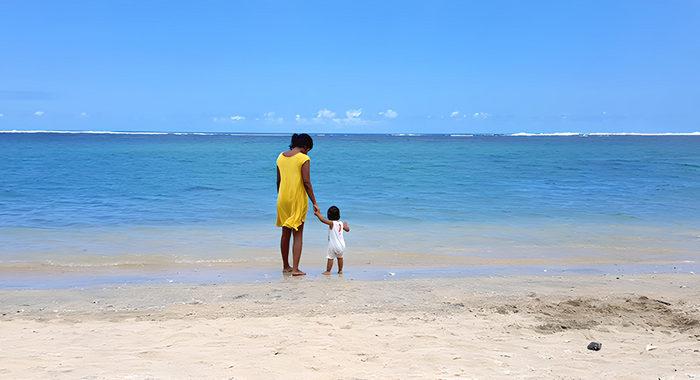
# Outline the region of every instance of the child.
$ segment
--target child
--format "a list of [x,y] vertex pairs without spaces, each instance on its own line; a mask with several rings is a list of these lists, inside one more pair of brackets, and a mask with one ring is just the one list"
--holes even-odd
[[342,275],[343,265],[343,254],[345,247],[345,243],[343,235],[343,230],[349,233],[350,229],[347,223],[340,221],[340,212],[337,206],[331,206],[327,212],[327,219],[323,217],[319,210],[314,213],[322,223],[329,225],[327,257],[327,270],[322,275],[330,275],[333,264],[333,259],[338,258],[338,273]]

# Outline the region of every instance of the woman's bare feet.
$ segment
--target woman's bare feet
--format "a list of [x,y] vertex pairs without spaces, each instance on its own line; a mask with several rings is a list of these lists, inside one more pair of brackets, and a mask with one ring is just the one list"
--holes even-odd
[[283,273],[288,273],[293,271],[293,268],[291,266],[287,266],[283,268]]
[[302,271],[298,270],[291,272],[292,276],[302,276],[306,275],[306,273]]
[[341,270],[337,272],[339,273],[337,274],[343,274],[343,271]]
[[332,273],[330,271],[326,271],[326,272],[321,273],[324,275],[329,275]]

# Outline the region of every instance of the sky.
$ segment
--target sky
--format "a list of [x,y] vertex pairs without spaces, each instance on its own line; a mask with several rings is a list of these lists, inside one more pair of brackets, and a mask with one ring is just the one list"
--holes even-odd
[[82,130],[282,133],[409,133],[700,132],[700,1],[317,1],[37,1],[0,1],[0,130]]

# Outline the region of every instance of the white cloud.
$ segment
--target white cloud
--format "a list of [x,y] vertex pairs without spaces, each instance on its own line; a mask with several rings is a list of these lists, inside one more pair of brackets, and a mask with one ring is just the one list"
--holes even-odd
[[386,117],[390,118],[394,118],[398,116],[398,113],[389,109],[387,111],[383,112],[379,112],[380,116],[381,115],[383,114]]
[[487,118],[491,116],[490,114],[482,112],[481,113],[477,112],[478,113],[475,113],[473,117],[478,118]]
[[3,117],[3,114],[0,114],[0,117]]
[[[325,122],[329,119],[333,120],[332,119],[336,117],[336,113],[325,108],[317,112],[317,116],[312,118],[311,117],[311,122],[318,124],[325,124]],[[301,119],[305,122],[307,120],[305,119]]]
[[79,115],[82,117],[88,117],[88,114],[85,112],[83,112]]
[[33,114],[39,116],[43,115],[44,112],[42,111],[38,111]]
[[360,116],[361,114],[361,108],[357,110],[350,110],[346,111],[346,114],[348,118],[355,118]]
[[295,118],[296,121],[301,124],[307,124],[309,123],[307,119],[305,118],[300,117],[300,116],[298,113]]
[[224,117],[215,117],[213,118],[213,122],[224,123],[234,123],[238,121],[245,120],[245,117],[236,115],[238,116]]
[[450,116],[451,117],[453,117],[458,116],[459,112],[457,111],[455,111],[451,113]]
[[[271,112],[263,113],[263,116],[265,116],[265,121],[269,122],[273,122],[282,123],[284,122],[283,118],[279,117],[274,119],[275,111],[269,111]],[[257,117],[256,120],[258,120]]]
[[354,109],[346,111],[346,116],[348,117],[341,120],[335,119],[333,120],[336,122],[343,122],[346,124],[365,124],[369,122],[364,120],[363,120],[359,117],[362,113],[362,109],[358,109]]
[[[307,124],[311,123],[318,124],[326,124],[328,121],[339,125],[356,125],[378,123],[375,121],[364,120],[360,117],[362,113],[362,109],[353,109],[346,111],[346,118],[342,118],[336,117],[337,113],[324,108],[316,113],[316,116],[310,119],[303,118],[297,114],[295,118],[296,121],[301,124]],[[281,118],[277,118],[279,122],[282,122]]]
[[336,116],[336,113],[331,111],[324,108],[323,110],[318,111],[318,114],[317,118],[332,118]]

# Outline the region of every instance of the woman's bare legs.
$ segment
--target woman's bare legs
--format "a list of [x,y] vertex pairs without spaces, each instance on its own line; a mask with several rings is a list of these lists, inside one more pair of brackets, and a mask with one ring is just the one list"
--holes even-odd
[[304,223],[302,223],[296,231],[292,231],[294,240],[293,245],[293,267],[291,272],[293,276],[301,276],[307,274],[298,269],[302,251],[303,239],[303,233]]
[[293,268],[289,265],[288,256],[289,256],[290,240],[292,236],[292,229],[286,227],[282,227],[282,234],[280,246],[283,263],[283,272],[291,272]]

